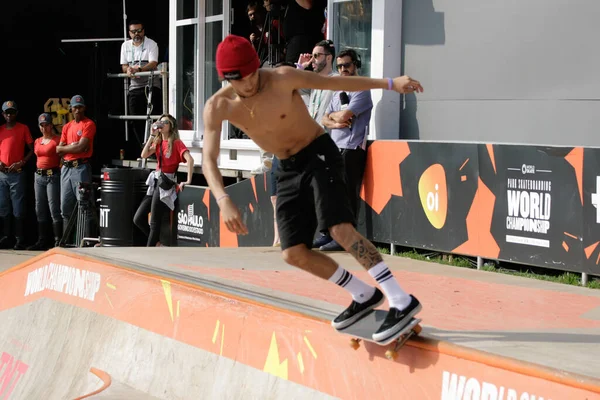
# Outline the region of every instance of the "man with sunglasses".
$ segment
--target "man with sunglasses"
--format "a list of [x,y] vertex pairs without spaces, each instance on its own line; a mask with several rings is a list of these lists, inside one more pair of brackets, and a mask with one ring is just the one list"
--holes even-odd
[[[348,92],[342,91],[335,92],[322,119],[322,123],[328,130],[333,140],[340,150],[344,161],[347,185],[349,192],[350,205],[356,217],[358,212],[359,198],[366,161],[365,140],[373,106],[370,90]],[[335,60],[338,71],[341,76],[357,76],[361,61],[355,50],[351,49],[345,49],[339,53]],[[343,251],[342,247],[333,239],[323,244],[330,235],[326,234],[321,242],[320,251]]]
[[[129,24],[129,34],[131,39],[126,41],[121,45],[120,62],[122,68],[122,72],[131,76],[128,95],[128,107],[130,115],[146,115],[148,102],[148,97],[152,91],[152,115],[158,115],[162,114],[162,105],[161,82],[159,76],[153,76],[153,87],[149,87],[149,77],[145,77],[136,76],[136,73],[156,70],[158,63],[159,47],[155,41],[150,38],[145,36],[145,28],[142,22],[137,20],[132,20]],[[130,125],[140,145],[142,145],[144,138],[144,133],[145,121],[131,121]]]
[[[424,90],[419,82],[407,76],[379,79],[361,77],[331,76],[327,77],[293,68],[259,69],[258,57],[249,40],[239,36],[229,35],[217,46],[216,65],[219,76],[231,83],[218,91],[206,102],[203,117],[205,125],[203,147],[202,170],[219,207],[224,224],[231,233],[245,235],[249,232],[242,219],[240,211],[226,192],[217,162],[220,152],[222,122],[227,120],[241,129],[261,148],[274,154],[280,160],[277,171],[277,199],[276,212],[283,258],[287,263],[333,283],[347,290],[352,298],[351,305],[332,321],[333,328],[342,329],[353,324],[388,299],[390,308],[386,318],[373,336],[373,340],[382,342],[397,335],[421,309],[420,301],[402,289],[375,246],[355,229],[355,217],[348,199],[343,159],[337,146],[323,128],[311,117],[298,92],[299,88],[357,91],[373,89],[387,89],[402,93],[418,93]],[[382,290],[359,279],[326,254],[311,249],[316,228],[328,229],[333,238],[358,261],[375,281],[381,286]]]
[[[0,126],[0,217],[3,223],[4,232],[0,240],[0,249],[14,248],[16,251],[25,249],[24,243],[25,237],[25,221],[24,202],[26,180],[23,171],[24,166],[33,154],[33,140],[29,129],[26,125],[16,121],[18,110],[15,101],[5,101],[2,106],[2,112],[7,124]],[[13,232],[13,221],[12,216],[14,216],[14,235]],[[26,147],[30,150],[25,154]]]

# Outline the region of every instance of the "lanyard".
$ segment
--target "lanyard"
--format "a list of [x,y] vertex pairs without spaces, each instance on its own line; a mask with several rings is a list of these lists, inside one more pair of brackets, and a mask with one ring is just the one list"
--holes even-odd
[[317,89],[314,90],[319,92],[318,93],[318,102],[316,107],[314,106],[315,104],[315,100],[311,94],[311,97],[310,107],[311,109],[311,116],[314,120],[316,116],[321,104],[323,95],[323,90]]
[[[131,59],[132,65],[135,65],[135,60],[136,46],[134,46],[133,41],[132,39],[131,44]],[[141,45],[141,49],[139,53],[139,58],[138,63],[141,67],[141,63],[145,46],[145,38]]]

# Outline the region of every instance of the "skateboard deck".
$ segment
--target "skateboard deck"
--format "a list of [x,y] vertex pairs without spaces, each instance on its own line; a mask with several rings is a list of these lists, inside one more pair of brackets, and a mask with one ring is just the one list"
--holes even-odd
[[381,325],[385,319],[388,311],[384,310],[376,309],[349,327],[339,330],[337,332],[353,337],[350,342],[350,346],[356,350],[360,347],[360,342],[363,340],[383,346],[394,343],[393,349],[388,349],[385,354],[386,358],[392,360],[396,358],[398,350],[403,346],[410,337],[420,334],[422,329],[420,325],[421,319],[412,318],[410,323],[395,335],[384,342],[378,342],[373,340],[372,335]]

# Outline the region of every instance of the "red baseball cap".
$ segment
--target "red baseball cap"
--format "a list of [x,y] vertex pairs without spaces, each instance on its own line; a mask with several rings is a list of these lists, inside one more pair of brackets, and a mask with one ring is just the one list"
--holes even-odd
[[254,72],[260,67],[260,63],[258,55],[249,40],[240,36],[234,35],[229,35],[217,46],[216,57],[216,66],[218,74],[221,78],[233,80],[241,79]]

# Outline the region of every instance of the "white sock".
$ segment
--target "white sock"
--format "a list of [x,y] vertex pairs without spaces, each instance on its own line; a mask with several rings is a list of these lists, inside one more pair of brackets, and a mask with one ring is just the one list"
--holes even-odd
[[329,281],[333,282],[350,292],[354,301],[358,303],[363,303],[371,298],[375,291],[375,287],[370,286],[343,268],[339,266],[334,274],[329,279]]
[[385,263],[382,261],[373,267],[367,272],[377,281],[388,300],[390,306],[401,310],[408,306],[411,300],[410,296],[402,289],[393,275]]

